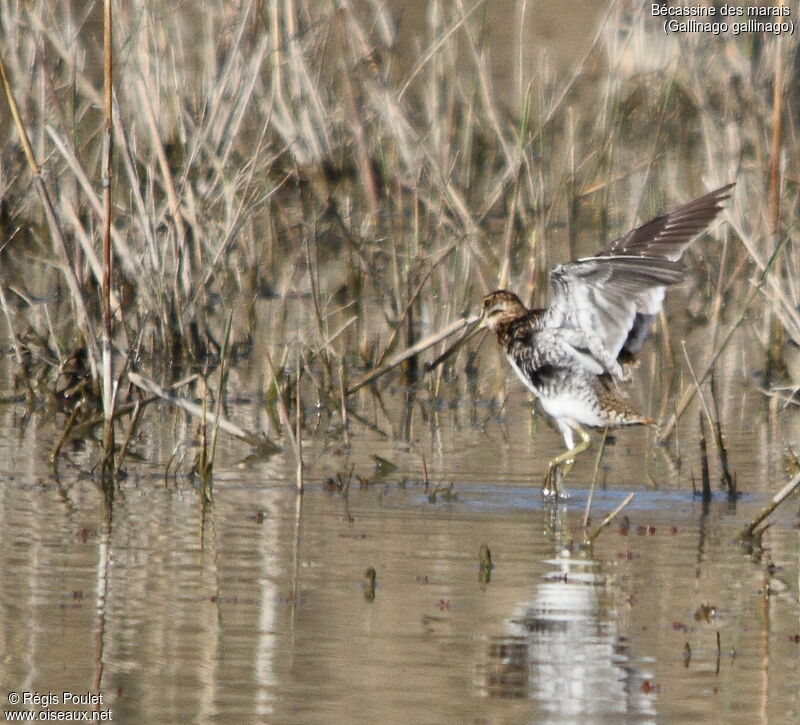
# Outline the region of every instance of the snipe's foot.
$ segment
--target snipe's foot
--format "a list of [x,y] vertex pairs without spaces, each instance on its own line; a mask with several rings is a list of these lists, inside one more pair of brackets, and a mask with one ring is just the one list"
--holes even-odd
[[573,463],[572,459],[561,463],[552,461],[548,464],[548,468],[543,483],[542,494],[546,499],[554,501],[565,500],[569,497],[563,485],[564,480],[572,467]]

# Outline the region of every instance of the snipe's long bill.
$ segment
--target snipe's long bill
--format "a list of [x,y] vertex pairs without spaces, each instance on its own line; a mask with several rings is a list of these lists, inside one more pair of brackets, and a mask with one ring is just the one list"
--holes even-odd
[[715,219],[734,184],[730,184],[676,208],[630,231],[594,255],[554,267],[549,274],[551,293],[547,308],[528,310],[514,293],[500,289],[484,297],[480,319],[474,331],[487,327],[495,335],[510,364],[526,387],[534,394],[563,437],[567,450],[549,461],[543,489],[546,496],[563,496],[562,480],[572,466],[577,455],[588,448],[591,439],[584,427],[601,428],[634,425],[655,425],[654,421],[638,413],[618,386],[630,380],[632,363],[650,334],[655,318],[661,309],[666,287],[682,281],[685,271],[679,261],[687,247]]

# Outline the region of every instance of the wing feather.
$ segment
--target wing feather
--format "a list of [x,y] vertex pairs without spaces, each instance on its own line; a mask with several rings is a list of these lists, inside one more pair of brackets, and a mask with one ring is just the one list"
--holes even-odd
[[579,352],[572,356],[588,370],[592,367],[580,358],[588,354],[605,370],[619,377],[621,373],[617,358],[634,324],[637,312],[644,312],[648,295],[653,291],[682,281],[684,269],[676,262],[661,258],[635,257],[593,257],[558,266],[550,274],[551,300],[545,315],[544,326],[551,329],[559,329],[565,344]]
[[665,287],[682,281],[684,272],[678,261],[687,247],[716,217],[734,185],[729,184],[678,207],[638,227],[613,242],[594,256],[555,267],[550,273],[551,299],[543,321],[545,327],[558,332],[564,350],[584,369],[594,372],[598,365],[618,379],[624,377],[617,359],[622,350],[638,351],[649,333],[650,322],[661,308]]
[[618,255],[659,257],[677,261],[694,238],[704,230],[714,219],[722,208],[722,204],[729,196],[734,184],[729,184],[682,205],[634,229],[614,241],[596,255],[609,256]]

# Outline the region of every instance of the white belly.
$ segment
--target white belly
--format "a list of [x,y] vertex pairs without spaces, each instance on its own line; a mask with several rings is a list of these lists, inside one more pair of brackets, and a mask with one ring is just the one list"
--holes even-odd
[[591,405],[587,401],[565,392],[565,394],[545,398],[540,397],[542,407],[547,414],[555,418],[569,418],[585,426],[603,427],[609,422],[600,415],[596,407]]
[[599,427],[604,427],[609,421],[602,417],[596,407],[592,405],[587,401],[567,391],[559,395],[543,397],[531,384],[511,357],[506,355],[507,359],[519,378],[532,393],[540,400],[543,410],[549,415],[555,418],[569,418],[583,425]]

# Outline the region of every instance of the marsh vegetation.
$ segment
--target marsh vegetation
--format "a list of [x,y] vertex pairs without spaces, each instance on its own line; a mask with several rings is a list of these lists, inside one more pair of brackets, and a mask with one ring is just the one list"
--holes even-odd
[[[796,44],[791,38],[750,36],[712,44],[690,34],[679,42],[659,37],[648,15],[614,2],[596,22],[597,32],[570,76],[547,71],[546,58],[524,70],[525,41],[519,36],[517,86],[500,94],[494,87],[490,53],[481,45],[485,8],[432,4],[414,61],[396,55],[396,21],[380,3],[289,3],[207,8],[199,18],[189,9],[133,4],[114,9],[113,162],[111,169],[111,286],[118,407],[139,397],[124,371],[133,368],[170,383],[192,369],[208,377],[220,362],[227,320],[233,319],[226,351],[238,360],[251,357],[256,323],[275,365],[264,381],[292,408],[297,398],[339,416],[342,391],[389,356],[468,312],[484,291],[507,286],[541,301],[550,265],[603,243],[635,219],[734,178],[739,183],[727,217],[703,252],[693,296],[697,314],[711,318],[714,341],[724,340],[724,323],[746,311],[764,354],[750,365],[768,370],[765,388],[778,381],[800,338],[796,212],[796,111]],[[3,18],[6,74],[55,216],[46,220],[13,124],[6,125],[3,158],[3,310],[15,360],[17,389],[35,404],[57,404],[68,414],[81,402],[77,423],[97,416],[101,385],[103,180],[102,29],[97,7],[11,4]],[[432,393],[451,375],[447,370],[421,384]],[[412,357],[400,373],[416,381],[420,363]]]
[[[584,13],[581,38],[567,62],[542,31],[534,3],[513,2],[499,42],[496,11],[483,2],[410,3],[413,24],[393,3],[365,0],[205,3],[116,2],[106,18],[114,32],[105,52],[102,3],[5,2],[0,20],[4,123],[0,129],[0,291],[3,417],[11,431],[34,425],[40,472],[48,458],[71,516],[81,509],[60,477],[94,476],[105,498],[101,540],[113,549],[108,503],[136,489],[166,521],[164,491],[187,487],[200,492],[201,546],[210,547],[207,515],[225,527],[218,505],[258,537],[277,516],[269,546],[301,537],[293,503],[249,504],[234,485],[228,504],[215,495],[245,463],[285,494],[295,485],[313,491],[311,521],[326,531],[327,516],[368,517],[366,535],[380,537],[382,503],[397,496],[405,517],[422,505],[464,507],[466,519],[492,516],[479,506],[487,480],[518,488],[538,482],[557,438],[531,418],[499,355],[488,345],[474,344],[428,374],[423,367],[447,346],[437,335],[471,314],[486,291],[507,287],[532,304],[544,303],[551,265],[595,251],[639,221],[727,182],[737,183],[720,223],[687,254],[688,282],[673,294],[638,374],[641,405],[661,423],[657,441],[644,433],[575,469],[579,504],[594,475],[604,492],[606,479],[703,495],[735,510],[740,494],[774,494],[796,462],[800,379],[800,303],[798,43],[795,35],[665,36],[642,4],[614,1]],[[486,589],[497,586],[491,567],[514,544],[481,525],[481,542],[457,538],[474,561],[487,543],[494,557],[480,567]],[[353,581],[371,570],[370,604],[378,605],[396,574],[385,561],[357,559]],[[293,617],[304,596],[296,578],[304,563],[295,546],[278,580]],[[561,517],[548,522],[536,503],[537,526],[559,550],[578,535]],[[485,694],[514,658],[489,654],[478,677]],[[441,510],[410,525],[422,546],[424,523],[448,526]],[[774,560],[757,541],[754,568],[767,573]],[[742,529],[760,506],[731,515],[731,532]],[[745,565],[730,554],[717,554],[731,573]],[[605,514],[623,497],[598,492]],[[415,345],[421,350],[389,370],[387,364]],[[784,520],[777,547],[789,547],[790,525]],[[424,625],[436,632],[445,604]],[[521,633],[495,645],[507,654]],[[422,576],[395,551],[407,576]],[[508,504],[517,534],[520,505]]]

